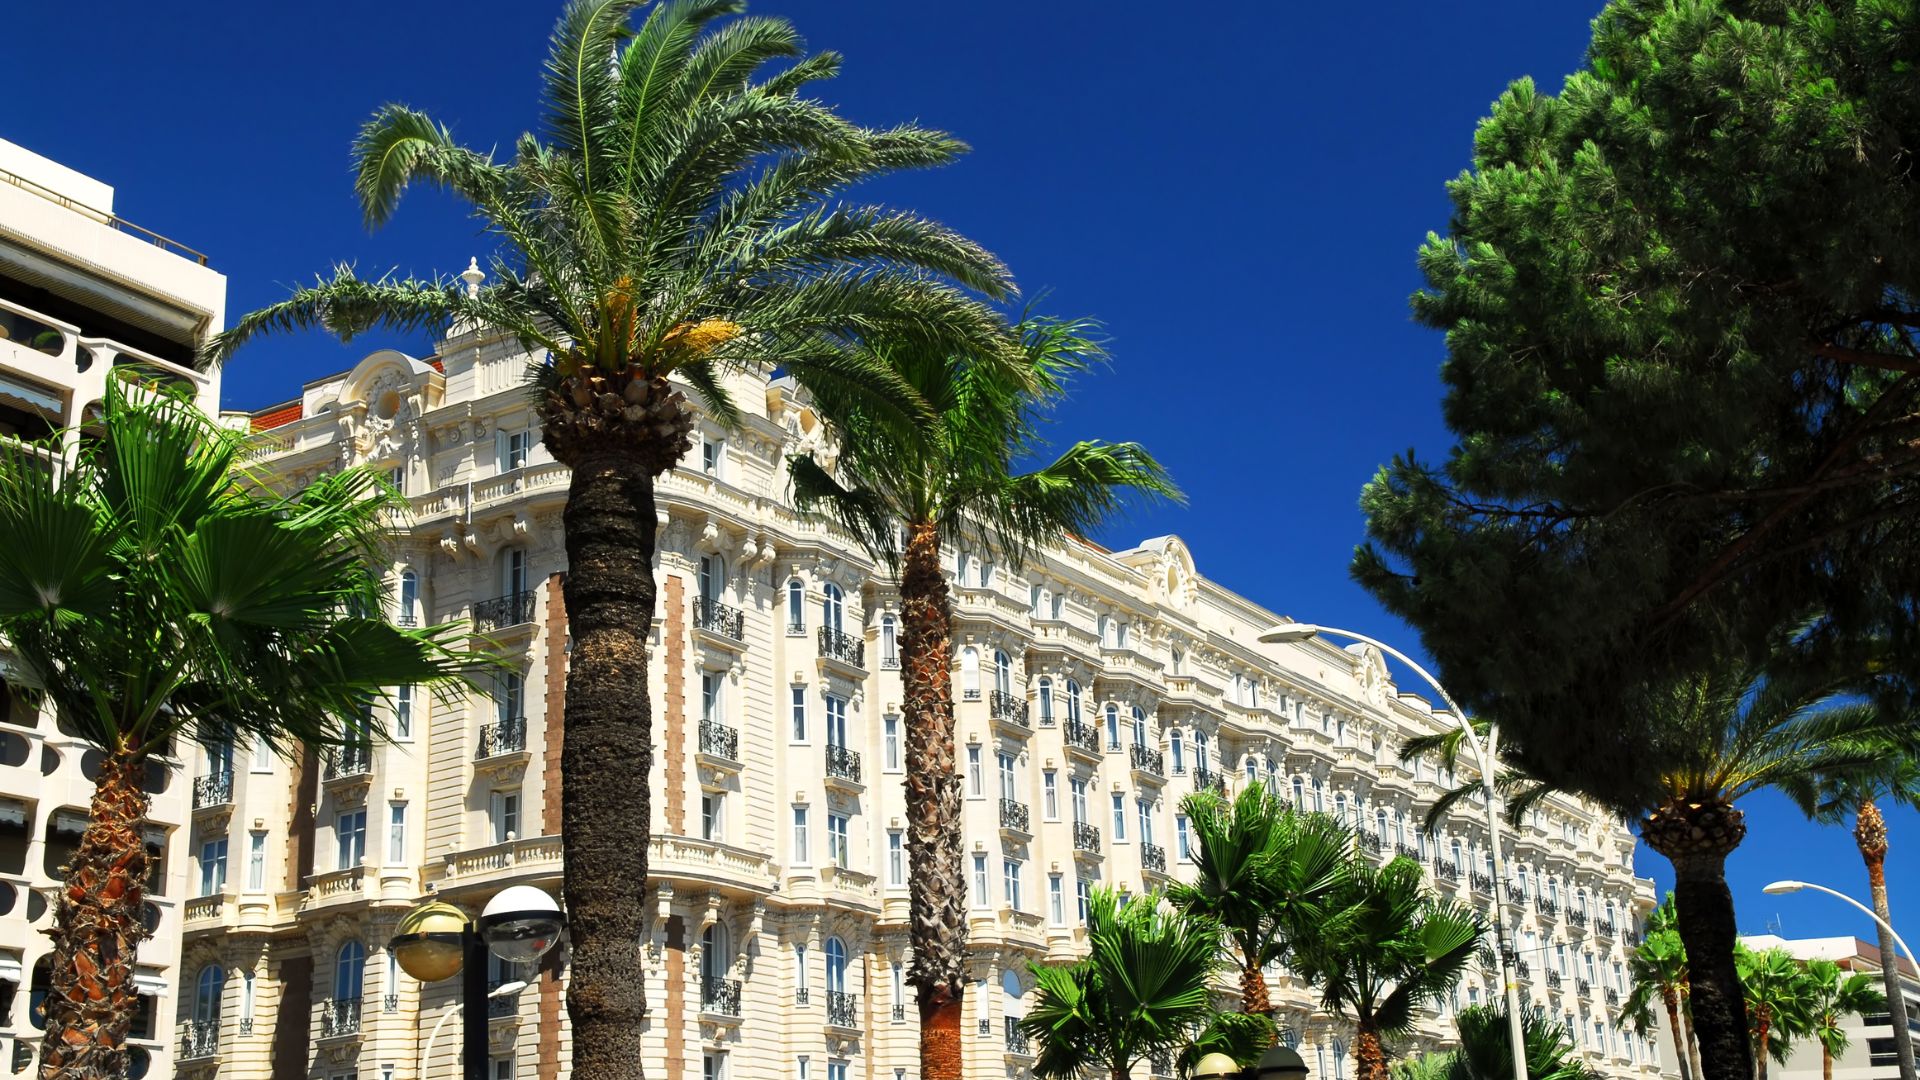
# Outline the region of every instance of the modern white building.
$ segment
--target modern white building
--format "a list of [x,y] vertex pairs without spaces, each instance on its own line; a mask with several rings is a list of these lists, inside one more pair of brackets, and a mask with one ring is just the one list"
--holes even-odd
[[[1833,1061],[1832,1080],[1898,1080],[1900,1073],[1891,1012],[1850,1017],[1842,1028],[1848,1039],[1848,1050]],[[1846,972],[1872,972],[1876,991],[1880,989],[1884,965],[1879,945],[1849,936],[1787,939],[1774,935],[1743,935],[1741,943],[1759,952],[1782,947],[1798,959],[1832,959]],[[1799,1039],[1785,1065],[1771,1065],[1768,1074],[1776,1080],[1813,1080],[1824,1076],[1821,1044],[1811,1039]],[[1920,1044],[1920,981],[1913,964],[1903,957],[1895,957],[1907,1013],[1904,1018],[1910,1037]]]
[[[181,1075],[253,1080],[440,1080],[458,1075],[458,1038],[448,1031],[421,1060],[430,1029],[455,1005],[456,983],[422,985],[400,973],[385,947],[402,912],[431,895],[475,911],[499,889],[521,883],[560,891],[559,746],[567,646],[560,519],[568,472],[546,455],[521,381],[528,359],[511,341],[474,329],[456,332],[426,361],[383,350],[251,417],[261,467],[291,487],[341,466],[368,465],[392,477],[414,509],[392,550],[393,618],[409,624],[464,620],[513,663],[486,694],[447,701],[401,686],[377,710],[394,741],[287,762],[245,746],[208,754],[192,811],[192,851],[231,860],[211,876],[196,853],[185,940]],[[1430,834],[1418,822],[1452,776],[1396,763],[1401,740],[1451,723],[1393,685],[1378,653],[1322,643],[1257,645],[1278,616],[1205,578],[1179,538],[1159,537],[1122,552],[1066,539],[1015,569],[993,550],[948,551],[956,602],[955,661],[975,984],[965,1003],[970,1077],[1027,1076],[1033,1050],[1011,1027],[1031,1003],[1030,964],[1078,953],[1083,897],[1101,883],[1142,894],[1187,873],[1186,794],[1263,783],[1360,826],[1368,852],[1422,859],[1440,887],[1477,906],[1500,900],[1522,950],[1528,999],[1572,1024],[1594,1066],[1622,1078],[1660,1074],[1652,1048],[1613,1024],[1627,954],[1653,890],[1631,872],[1632,839],[1619,821],[1572,800],[1553,799],[1508,841],[1512,880],[1494,882],[1480,815],[1461,812]],[[786,381],[738,377],[732,386],[746,416],[736,431],[706,424],[687,462],[659,481],[659,607],[650,674],[656,721],[647,1024],[639,1031],[654,1077],[753,1080],[904,1080],[917,1074],[917,1013],[904,977],[908,942],[897,592],[844,533],[794,513],[781,469],[789,453],[833,451],[804,398]],[[569,1055],[560,957],[539,973],[492,969],[493,981],[528,980],[527,990],[493,1002],[493,1076],[558,1080]],[[1317,1010],[1316,995],[1282,970],[1270,979],[1287,1035],[1323,1079],[1348,1075],[1350,1026]],[[1452,1009],[1489,998],[1495,980],[1478,968],[1453,1000],[1425,1013],[1412,1051],[1447,1039]]]
[[[185,387],[208,411],[217,407],[218,379],[190,367],[197,346],[224,323],[225,279],[198,253],[123,220],[113,212],[113,188],[8,142],[0,141],[0,439],[36,440],[85,425],[115,374]],[[22,680],[0,641],[0,1053],[13,1073],[33,1068],[51,916],[46,894],[56,883],[84,823],[99,755],[48,711],[31,708],[15,690]],[[182,899],[190,890],[186,844],[190,779],[164,759],[149,774],[152,807],[145,830],[155,859],[146,914],[154,935],[141,945],[136,977],[142,1005],[133,1035],[133,1075],[172,1076]]]

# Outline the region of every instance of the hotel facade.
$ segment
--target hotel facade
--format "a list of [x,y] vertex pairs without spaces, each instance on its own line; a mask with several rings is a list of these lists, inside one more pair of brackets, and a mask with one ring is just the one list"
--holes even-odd
[[[118,217],[112,187],[6,141],[0,141],[0,442],[40,441],[62,432],[69,448],[94,416],[114,376],[174,386],[211,413],[218,405],[219,377],[190,367],[200,344],[224,324],[225,278],[207,266],[207,257]],[[50,985],[51,898],[84,826],[101,755],[51,709],[32,705],[31,680],[0,645],[0,1072],[34,1071],[43,997]],[[191,777],[173,757],[154,760],[145,782],[152,803],[143,831],[152,861],[144,914],[151,936],[141,944],[134,976],[139,1004],[130,1039],[132,1078],[173,1076],[183,899],[193,893],[187,849]]]
[[[384,350],[245,420],[256,432],[255,466],[289,488],[346,465],[379,469],[411,503],[392,550],[392,617],[407,626],[460,621],[510,666],[478,691],[448,698],[401,686],[373,709],[392,739],[285,760],[258,746],[203,751],[192,791],[187,898],[177,1047],[179,1076],[259,1080],[383,1080],[458,1077],[458,1032],[433,1035],[457,1009],[458,980],[422,985],[403,974],[385,946],[402,914],[429,896],[477,912],[493,893],[520,883],[560,892],[559,744],[568,638],[560,588],[567,470],[546,455],[522,379],[529,359],[511,339],[457,326],[428,361]],[[1419,822],[1451,776],[1395,758],[1402,739],[1448,725],[1422,698],[1397,691],[1376,651],[1323,644],[1256,645],[1277,616],[1204,578],[1181,540],[1162,536],[1121,552],[1065,541],[1013,568],[988,549],[946,552],[954,589],[958,752],[963,770],[973,986],[966,999],[966,1074],[979,1078],[1028,1076],[1035,1050],[1013,1027],[1032,1002],[1031,963],[1069,959],[1083,949],[1080,908],[1094,885],[1144,893],[1189,874],[1185,795],[1261,783],[1356,824],[1366,853],[1421,859],[1437,887],[1482,910],[1497,897],[1521,955],[1525,997],[1572,1027],[1592,1065],[1613,1076],[1652,1077],[1663,1071],[1654,1047],[1615,1024],[1627,954],[1654,896],[1631,869],[1632,839],[1620,822],[1574,800],[1552,799],[1506,840],[1509,881],[1493,880],[1482,816],[1461,812],[1430,833]],[[789,382],[741,376],[731,386],[746,416],[735,430],[703,423],[689,459],[659,481],[659,600],[650,671],[656,741],[646,964],[650,1018],[639,1032],[652,1075],[717,1080],[904,1080],[917,1075],[917,1013],[905,975],[908,945],[898,594],[845,533],[792,509],[781,468],[788,454],[833,455],[820,421]],[[561,955],[532,972],[492,965],[489,985],[528,984],[490,999],[491,1076],[557,1080],[569,1056]],[[1350,1024],[1319,1011],[1313,991],[1279,968],[1268,974],[1284,1034],[1322,1079],[1348,1075]],[[1444,1045],[1454,1009],[1498,994],[1489,953],[1403,1050]]]

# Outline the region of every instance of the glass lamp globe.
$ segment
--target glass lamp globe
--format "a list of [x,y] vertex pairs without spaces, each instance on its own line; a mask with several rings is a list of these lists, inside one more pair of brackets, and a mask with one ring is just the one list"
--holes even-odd
[[469,922],[462,909],[443,901],[431,901],[412,909],[400,920],[389,946],[403,971],[422,982],[432,982],[452,977],[460,971],[463,963],[463,933]]
[[534,963],[557,943],[566,922],[557,902],[539,888],[522,885],[504,889],[487,903],[479,920],[479,931],[488,948],[498,957],[518,963]]
[[1223,1053],[1214,1052],[1205,1055],[1194,1065],[1191,1075],[1194,1080],[1222,1080],[1239,1076],[1241,1071],[1240,1067],[1232,1057]]

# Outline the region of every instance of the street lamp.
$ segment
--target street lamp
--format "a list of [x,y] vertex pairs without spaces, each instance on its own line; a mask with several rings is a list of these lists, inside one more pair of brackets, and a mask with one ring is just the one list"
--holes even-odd
[[1807,888],[1830,895],[1851,905],[1866,915],[1889,933],[1901,951],[1905,953],[1910,963],[1920,970],[1920,961],[1916,961],[1912,951],[1889,923],[1867,906],[1847,895],[1831,888],[1812,883],[1795,880],[1781,880],[1768,884],[1762,889],[1763,893],[1774,895],[1792,894]]
[[1255,1080],[1304,1080],[1310,1071],[1301,1056],[1294,1050],[1284,1045],[1275,1045],[1266,1051],[1255,1065],[1253,1072]]
[[1261,643],[1299,643],[1321,635],[1344,637],[1373,647],[1397,659],[1430,685],[1457,720],[1478,766],[1483,797],[1486,807],[1493,875],[1491,902],[1494,932],[1508,1013],[1514,1080],[1528,1080],[1528,1074],[1520,997],[1501,916],[1501,891],[1505,886],[1504,858],[1501,849],[1498,797],[1494,766],[1498,732],[1493,728],[1483,745],[1468,716],[1437,679],[1412,658],[1382,641],[1353,631],[1307,623],[1282,624],[1258,636]]
[[1240,1074],[1240,1066],[1232,1057],[1224,1053],[1214,1052],[1203,1056],[1195,1065],[1191,1074],[1192,1080],[1236,1080]]
[[[419,1057],[420,1065],[416,1075],[424,1076],[425,1064],[431,1060],[431,1050],[442,1028],[450,1017],[457,1011],[464,1011],[451,1008],[443,1009],[438,1020],[430,1032]],[[486,998],[490,1000],[512,996],[527,988],[527,983],[522,980],[512,980],[504,983],[487,993]]]
[[[463,1019],[462,1055],[464,1080],[488,1080],[487,999],[516,993],[527,985],[516,979],[490,991],[486,987],[486,957],[488,952],[515,963],[533,963],[556,945],[566,923],[558,905],[545,891],[529,886],[513,886],[500,892],[486,904],[477,923],[471,922],[460,908],[443,901],[430,901],[411,910],[401,919],[388,946],[400,968],[422,982],[440,981],[458,974],[462,976],[461,1012]],[[426,1045],[428,1049],[451,1010],[433,1028]]]

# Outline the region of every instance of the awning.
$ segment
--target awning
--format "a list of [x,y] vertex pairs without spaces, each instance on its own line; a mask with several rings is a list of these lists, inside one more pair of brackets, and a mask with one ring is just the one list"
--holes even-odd
[[151,996],[161,996],[167,991],[168,984],[164,976],[154,969],[136,968],[133,980],[135,985],[136,993]]
[[65,402],[59,394],[37,383],[7,375],[0,374],[0,403],[13,408],[36,413],[56,424],[64,422]]

